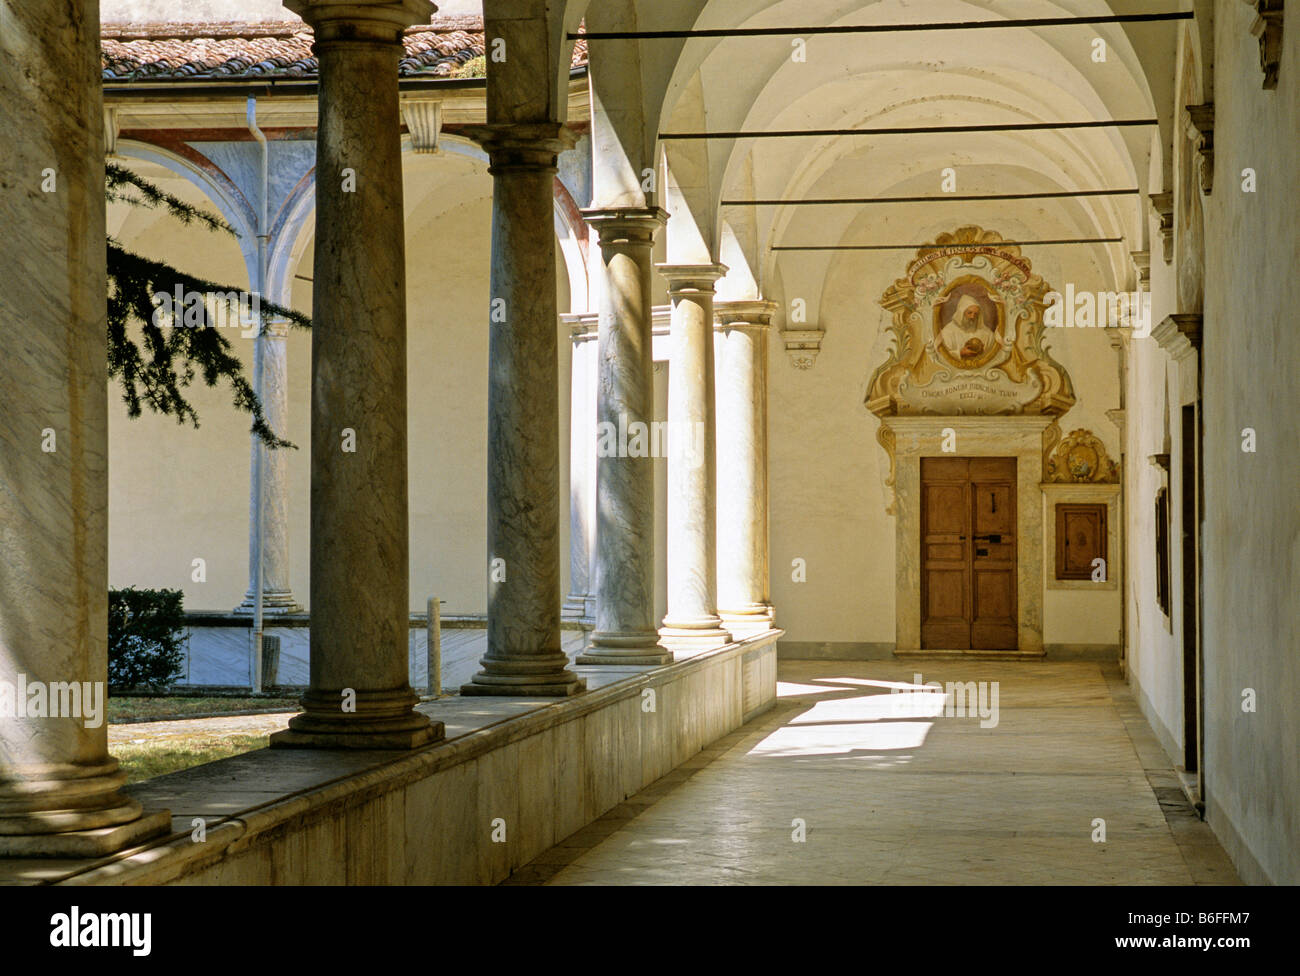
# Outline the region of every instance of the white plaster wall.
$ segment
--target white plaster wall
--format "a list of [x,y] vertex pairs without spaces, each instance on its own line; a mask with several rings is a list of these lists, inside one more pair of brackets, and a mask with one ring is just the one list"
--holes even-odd
[[[1247,879],[1300,884],[1300,679],[1300,597],[1300,506],[1297,502],[1297,447],[1300,443],[1295,374],[1300,362],[1300,281],[1294,267],[1300,252],[1300,168],[1296,157],[1300,118],[1300,29],[1294,16],[1287,16],[1278,90],[1262,92],[1257,43],[1249,31],[1254,14],[1244,3],[1220,0],[1215,9],[1216,180],[1207,208],[1208,274],[1205,301],[1205,472],[1204,612],[1206,789],[1209,820]],[[1241,430],[1249,425],[1258,431],[1257,453],[1241,452]],[[1258,193],[1242,193],[1241,172],[1248,166],[1257,171]],[[1259,693],[1258,711],[1249,715],[1240,707],[1245,687]]]
[[[187,607],[228,610],[240,603],[248,584],[249,423],[246,415],[233,408],[229,386],[206,387],[200,378],[185,393],[198,412],[201,425],[197,430],[145,408],[139,419],[130,420],[116,379],[109,382],[109,586],[183,588]],[[161,212],[114,204],[109,206],[108,231],[129,249],[153,259],[166,260],[195,275],[240,289],[249,288],[247,270],[237,242],[228,235],[186,228]],[[149,164],[133,163],[133,167],[162,188],[197,206],[213,207],[189,181]],[[252,370],[252,339],[241,338],[237,329],[223,330],[249,378]],[[306,444],[307,428],[291,419],[288,438],[301,445]],[[193,559],[205,560],[206,582],[193,581]]]
[[[1184,747],[1182,641],[1180,603],[1170,596],[1172,619],[1162,614],[1156,599],[1155,526],[1154,504],[1157,491],[1165,482],[1161,470],[1149,461],[1150,456],[1177,448],[1178,430],[1170,429],[1166,443],[1165,415],[1171,401],[1176,403],[1169,376],[1174,370],[1169,357],[1152,338],[1131,342],[1127,396],[1128,469],[1125,474],[1126,514],[1128,538],[1129,612],[1128,667],[1130,682],[1137,686],[1139,704],[1163,745],[1181,766]],[[1152,260],[1153,307],[1162,317],[1168,313],[1172,273],[1157,253]],[[1178,575],[1181,514],[1171,491],[1171,578]],[[1178,470],[1171,457],[1171,470]]]
[[[1245,4],[1221,1],[1215,5],[1215,177],[1213,194],[1205,200],[1206,276],[1203,331],[1204,491],[1202,618],[1204,781],[1207,818],[1247,882],[1300,883],[1300,722],[1293,704],[1300,695],[1300,605],[1294,584],[1300,572],[1300,508],[1297,504],[1295,448],[1300,439],[1295,402],[1295,371],[1300,355],[1295,313],[1300,297],[1293,264],[1300,251],[1300,169],[1294,157],[1300,117],[1300,31],[1287,30],[1278,91],[1262,91],[1258,43],[1249,31],[1253,16]],[[1126,486],[1129,536],[1129,679],[1140,691],[1139,702],[1177,765],[1183,745],[1179,498],[1171,498],[1171,570],[1174,619],[1168,630],[1155,604],[1153,498],[1160,479],[1145,457],[1164,449],[1164,410],[1171,409],[1169,437],[1172,469],[1179,470],[1180,444],[1176,369],[1152,339],[1133,344],[1127,406],[1130,462]],[[1174,271],[1159,258],[1160,239],[1152,233],[1153,318],[1157,321],[1173,310]],[[1257,453],[1241,452],[1243,427],[1257,429]],[[1259,695],[1256,713],[1242,711],[1242,693],[1249,687]],[[1242,192],[1242,170],[1256,169],[1258,192]]]

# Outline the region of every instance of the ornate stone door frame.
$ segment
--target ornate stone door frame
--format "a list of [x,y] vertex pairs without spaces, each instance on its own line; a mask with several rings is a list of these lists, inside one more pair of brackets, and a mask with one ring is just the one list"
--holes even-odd
[[894,441],[896,540],[896,652],[918,652],[921,648],[920,458],[924,456],[946,456],[941,449],[947,428],[955,434],[955,450],[947,456],[1013,456],[1017,459],[1018,623],[1019,656],[1043,654],[1043,505],[1042,500],[1043,434],[1056,418],[1044,415],[1014,416],[887,416],[880,419]]

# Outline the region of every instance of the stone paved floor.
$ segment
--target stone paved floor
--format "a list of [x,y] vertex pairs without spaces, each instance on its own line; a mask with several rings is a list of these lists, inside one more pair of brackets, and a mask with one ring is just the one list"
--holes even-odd
[[[1236,884],[1238,879],[1223,850],[1177,788],[1177,777],[1113,666],[1092,663],[910,662],[781,662],[778,705],[521,869],[507,884]],[[998,682],[996,720],[957,716],[954,696],[914,690],[917,671],[928,681]],[[1105,842],[1093,841],[1098,817],[1105,820]],[[805,841],[794,841],[796,819],[804,823]]]

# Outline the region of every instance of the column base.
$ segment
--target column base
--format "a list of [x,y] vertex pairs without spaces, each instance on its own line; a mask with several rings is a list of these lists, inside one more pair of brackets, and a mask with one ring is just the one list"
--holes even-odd
[[146,812],[129,822],[95,829],[39,834],[0,834],[0,857],[49,858],[90,858],[106,856],[170,833],[172,821],[169,810]]
[[574,675],[570,680],[542,683],[516,684],[499,684],[491,682],[492,676],[480,672],[471,682],[461,686],[460,692],[461,696],[547,697],[569,697],[586,691],[586,681]]
[[[303,612],[303,608],[295,599],[290,591],[263,591],[263,615],[272,615],[293,614]],[[254,602],[254,597],[251,593],[245,595],[242,603],[233,609],[232,613],[239,615],[253,615],[255,611]]]
[[699,649],[724,645],[732,641],[731,633],[720,626],[721,620],[715,617],[712,621],[699,626],[679,626],[683,622],[666,620],[658,632],[662,644],[669,647],[679,647],[693,649]]
[[570,595],[562,605],[562,619],[569,619],[586,620],[592,618],[594,613],[594,601],[592,597],[584,595]]
[[568,669],[568,656],[559,650],[552,653],[514,658],[501,658],[486,656],[481,660],[482,668],[470,682],[461,686],[461,696],[553,697],[568,697],[586,691],[586,682]]
[[735,636],[748,636],[772,629],[774,625],[774,608],[770,605],[755,605],[738,610],[719,610],[723,625]]
[[409,687],[393,691],[356,693],[355,712],[345,712],[341,710],[342,692],[310,691],[301,700],[306,711],[290,719],[289,728],[272,734],[269,741],[272,748],[407,750],[422,747],[445,739],[444,723],[432,721],[412,708],[419,699]]
[[411,750],[442,741],[445,737],[444,723],[428,721],[428,725],[422,728],[400,731],[354,730],[342,732],[310,731],[290,728],[271,734],[269,743],[271,748],[382,750]]
[[672,652],[658,644],[659,635],[656,631],[634,632],[598,632],[592,634],[590,644],[575,660],[575,664],[584,665],[659,665],[671,663],[674,659]]

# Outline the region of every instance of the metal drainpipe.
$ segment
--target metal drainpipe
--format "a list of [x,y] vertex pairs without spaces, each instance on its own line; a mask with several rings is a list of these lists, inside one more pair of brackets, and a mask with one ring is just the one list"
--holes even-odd
[[[260,304],[267,278],[268,210],[268,149],[266,137],[256,123],[256,97],[247,98],[247,124],[250,132],[261,146],[259,209],[257,229],[257,278],[255,286],[258,303],[258,330],[255,337],[253,386],[259,402],[263,402],[263,363],[264,341]],[[256,433],[253,437],[254,461],[253,484],[254,508],[253,528],[254,572],[253,586],[254,594],[252,693],[259,694],[262,690],[263,612],[263,534],[262,530],[264,502],[263,481],[263,456],[265,448]]]

